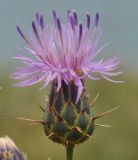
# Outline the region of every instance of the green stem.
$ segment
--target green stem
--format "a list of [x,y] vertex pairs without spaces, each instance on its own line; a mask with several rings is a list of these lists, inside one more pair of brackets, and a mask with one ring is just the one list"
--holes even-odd
[[66,147],[66,153],[67,159],[65,160],[73,160],[73,153],[74,145],[70,144],[69,143]]

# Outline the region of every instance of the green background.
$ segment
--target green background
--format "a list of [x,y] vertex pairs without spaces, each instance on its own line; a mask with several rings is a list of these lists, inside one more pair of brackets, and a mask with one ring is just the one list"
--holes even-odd
[[17,119],[17,117],[24,117],[33,119],[42,120],[43,114],[37,105],[38,103],[45,107],[45,97],[49,90],[49,88],[47,88],[42,91],[38,91],[39,85],[26,88],[15,88],[11,85],[15,82],[9,78],[14,69],[17,64],[15,60],[11,58],[16,53],[16,45],[22,48],[25,44],[18,35],[15,29],[16,22],[18,22],[26,34],[30,29],[30,25],[36,11],[40,11],[46,15],[46,23],[52,23],[52,10],[55,9],[59,12],[64,23],[67,9],[75,9],[79,15],[80,19],[85,23],[85,12],[88,11],[93,15],[98,11],[101,16],[100,24],[103,30],[103,36],[100,46],[111,39],[115,40],[110,47],[104,51],[108,58],[111,53],[111,57],[114,53],[118,53],[121,59],[122,63],[120,68],[124,71],[123,75],[118,78],[126,82],[122,84],[114,84],[104,81],[86,81],[88,91],[93,99],[100,90],[100,96],[94,108],[94,114],[100,113],[117,106],[121,107],[109,115],[98,120],[97,123],[106,124],[110,124],[112,128],[106,128],[102,127],[96,128],[92,139],[76,147],[74,155],[74,160],[85,160],[83,159],[91,160],[95,159],[96,160],[128,160],[132,159],[134,160],[138,159],[138,154],[137,150],[138,144],[138,75],[137,71],[138,67],[137,60],[138,56],[137,51],[137,28],[138,22],[136,21],[137,13],[137,8],[138,2],[135,0],[130,1],[128,0],[92,0],[44,0],[38,0],[40,1],[32,0],[26,1],[16,0],[0,0],[0,22],[1,20],[0,29],[0,86],[2,86],[2,90],[0,92],[0,136],[8,135],[14,140],[21,150],[27,154],[28,160],[45,160],[50,157],[54,160],[65,160],[65,148],[61,145],[55,144],[46,138],[43,131],[43,127],[39,125],[33,125]]

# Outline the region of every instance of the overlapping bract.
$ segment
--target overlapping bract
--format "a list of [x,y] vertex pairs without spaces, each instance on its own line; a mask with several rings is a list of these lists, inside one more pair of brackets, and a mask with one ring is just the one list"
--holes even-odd
[[[91,24],[90,16],[87,12],[86,17],[86,24],[84,25],[79,21],[77,15],[75,11],[68,11],[67,18],[67,22],[65,25],[61,23],[59,16],[55,11],[53,11],[54,23],[53,25],[45,25],[43,16],[37,13],[35,19],[32,23],[33,33],[32,30],[29,34],[29,39],[25,37],[18,25],[17,24],[17,29],[20,34],[27,44],[27,48],[26,46],[25,49],[28,55],[30,54],[30,58],[21,54],[17,54],[14,58],[21,60],[26,66],[24,67],[17,68],[17,70],[12,76],[13,78],[18,79],[22,79],[22,81],[15,86],[26,86],[33,85],[41,81],[45,82],[42,88],[47,86],[51,81],[56,80],[58,85],[57,92],[61,88],[62,80],[68,85],[72,80],[78,88],[78,95],[76,101],[78,101],[81,94],[84,88],[83,79],[87,77],[93,80],[97,80],[102,77],[110,81],[117,82],[110,78],[120,74],[121,72],[116,71],[120,60],[116,57],[106,60],[100,59],[99,61],[94,59],[110,42],[106,43],[105,45],[98,49],[97,50],[97,45],[101,37],[102,32],[98,24],[100,14],[96,13],[95,19],[93,24]],[[96,77],[92,74],[97,73],[101,76]],[[31,57],[33,54],[33,58]]]

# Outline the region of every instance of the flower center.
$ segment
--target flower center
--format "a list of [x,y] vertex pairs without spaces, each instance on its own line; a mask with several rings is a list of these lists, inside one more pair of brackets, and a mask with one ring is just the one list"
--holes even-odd
[[79,77],[80,75],[80,77],[84,75],[83,71],[81,69],[77,69],[76,72]]

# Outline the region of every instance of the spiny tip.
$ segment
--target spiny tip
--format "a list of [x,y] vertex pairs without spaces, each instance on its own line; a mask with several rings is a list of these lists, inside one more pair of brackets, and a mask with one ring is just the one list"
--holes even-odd
[[92,108],[95,104],[100,94],[100,91],[99,91],[96,96],[90,104],[90,105]]
[[17,117],[18,119],[28,121],[32,123],[33,124],[40,124],[44,125],[45,123],[43,121],[39,121],[31,119],[21,117]]
[[116,107],[103,113],[97,116],[93,117],[93,120],[97,119],[106,115],[119,108],[120,107]]
[[94,124],[94,126],[107,127],[113,127],[109,125],[96,124]]

